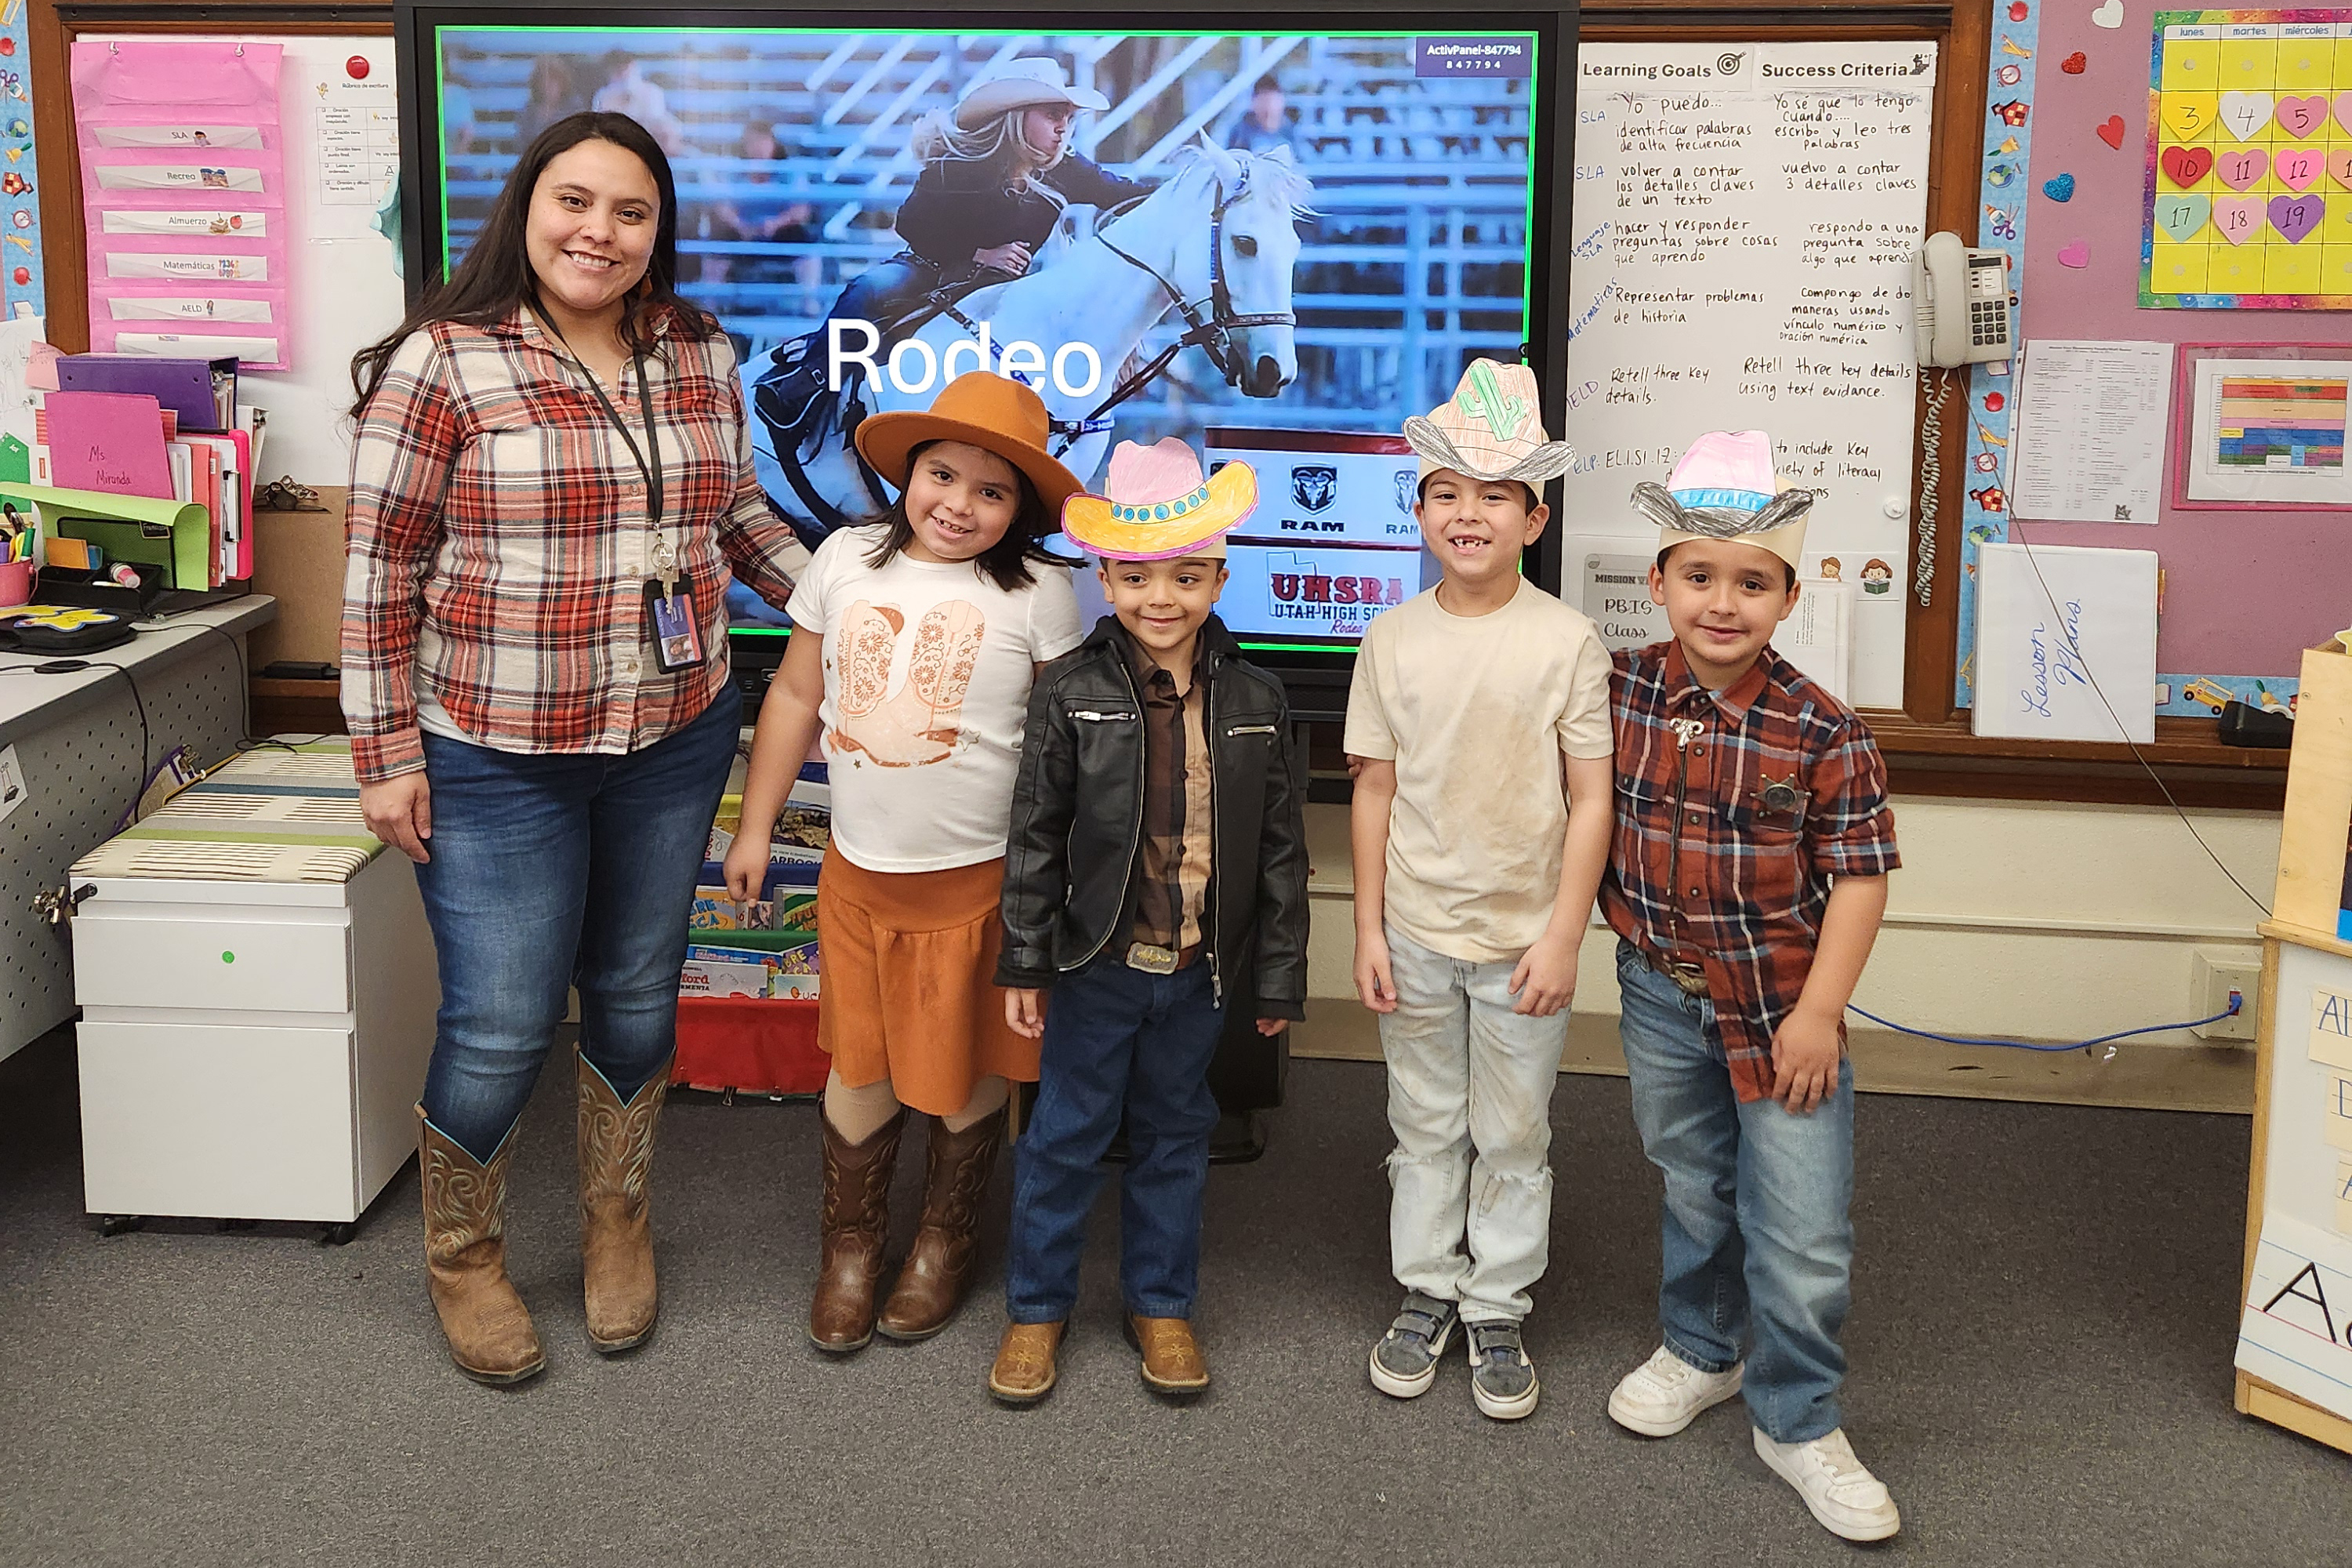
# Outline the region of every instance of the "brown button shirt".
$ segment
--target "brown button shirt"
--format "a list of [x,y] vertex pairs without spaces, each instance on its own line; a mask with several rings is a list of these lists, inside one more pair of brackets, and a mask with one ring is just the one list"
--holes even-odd
[[1145,747],[1144,785],[1131,941],[1179,951],[1200,943],[1213,857],[1212,766],[1206,742],[1204,667],[1197,655],[1188,689],[1180,697],[1173,677],[1129,636],[1125,645],[1141,701]]

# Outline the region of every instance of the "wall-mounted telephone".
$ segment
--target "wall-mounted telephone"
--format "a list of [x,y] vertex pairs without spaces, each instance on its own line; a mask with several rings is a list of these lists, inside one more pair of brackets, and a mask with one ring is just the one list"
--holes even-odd
[[1947,367],[2011,359],[2015,349],[2005,254],[1998,250],[1968,248],[1956,234],[1947,231],[1929,236],[1917,260],[1914,291],[1917,361],[1922,364]]

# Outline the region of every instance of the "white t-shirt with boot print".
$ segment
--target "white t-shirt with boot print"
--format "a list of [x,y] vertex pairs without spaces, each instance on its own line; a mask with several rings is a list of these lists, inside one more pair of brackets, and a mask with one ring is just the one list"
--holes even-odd
[[794,626],[824,637],[822,748],[831,772],[833,846],[863,870],[894,873],[934,871],[975,864],[1003,856],[1034,665],[1068,652],[1083,640],[1069,571],[1032,562],[1033,584],[1008,594],[970,563],[919,563],[902,552],[878,570],[866,563],[887,526],[873,524],[837,531],[823,542],[787,605]]

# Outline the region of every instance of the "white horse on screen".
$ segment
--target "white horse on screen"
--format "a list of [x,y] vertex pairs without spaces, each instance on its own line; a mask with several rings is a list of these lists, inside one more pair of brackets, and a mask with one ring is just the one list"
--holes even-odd
[[[1045,268],[974,291],[955,303],[956,314],[973,324],[985,323],[999,362],[1007,343],[1038,344],[1049,364],[1064,343],[1089,343],[1102,370],[1098,384],[1076,395],[1062,384],[1087,381],[1085,356],[1066,356],[1066,375],[1022,374],[1044,401],[1058,432],[1049,446],[1074,473],[1091,483],[1110,441],[1108,418],[1088,419],[1118,385],[1121,367],[1181,295],[1199,321],[1228,322],[1218,337],[1232,383],[1251,397],[1275,397],[1297,376],[1292,304],[1293,274],[1300,246],[1295,220],[1307,210],[1312,184],[1289,161],[1286,148],[1259,155],[1216,147],[1204,141],[1180,153],[1176,175]],[[793,454],[779,455],[776,432],[762,418],[752,418],[756,469],[769,496],[795,521],[821,532],[827,527],[784,470],[785,459],[796,463],[801,482],[845,519],[859,520],[882,510],[888,499],[867,483],[836,406]],[[974,334],[955,315],[933,315],[910,338],[928,346],[934,365],[958,342],[957,370],[975,369]],[[865,414],[929,407],[944,377],[921,393],[904,392],[886,374],[866,379],[857,396]],[[746,407],[756,407],[754,391],[784,349],[754,357],[742,370]],[[895,362],[919,379],[925,360],[911,353]],[[844,346],[856,350],[864,340],[853,332]]]

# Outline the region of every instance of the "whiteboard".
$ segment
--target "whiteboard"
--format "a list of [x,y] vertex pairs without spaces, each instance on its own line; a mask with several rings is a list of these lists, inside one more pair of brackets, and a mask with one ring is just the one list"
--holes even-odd
[[[352,94],[388,101],[394,79],[394,40],[385,36],[290,36],[221,33],[210,37],[266,41],[284,47],[280,86],[289,223],[293,370],[240,374],[240,400],[268,410],[268,433],[256,481],[264,483],[284,473],[313,486],[347,484],[350,463],[350,361],[352,353],[397,326],[405,302],[394,243],[372,227],[373,204],[326,200],[327,190],[320,154],[320,110]],[[356,79],[346,67],[354,57],[367,61],[366,76]],[[92,38],[152,37],[153,34],[86,34]]]
[[1815,491],[1804,567],[1814,575],[1827,554],[1866,589],[1853,604],[1852,700],[1858,707],[1901,707],[1916,382],[1912,356],[1911,273],[1925,229],[1936,63],[1933,43],[1583,44],[1579,52],[1566,435],[1580,455],[1565,482],[1568,527],[1584,546],[1614,538],[1654,549],[1655,529],[1634,516],[1627,498],[1637,481],[1665,481],[1680,450],[1707,430],[1764,429],[1773,437],[1781,481]]

